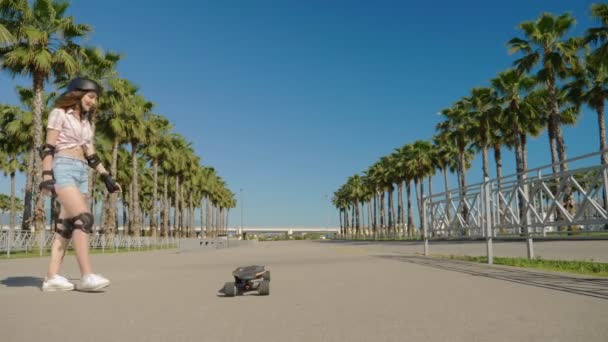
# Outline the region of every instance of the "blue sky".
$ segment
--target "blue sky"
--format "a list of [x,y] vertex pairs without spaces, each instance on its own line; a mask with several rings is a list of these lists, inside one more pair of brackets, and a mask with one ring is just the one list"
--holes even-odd
[[[577,25],[571,33],[577,35],[595,24],[589,17],[590,1],[358,1],[173,1],[153,6],[145,0],[73,1],[69,11],[78,22],[91,24],[95,30],[86,43],[125,54],[118,68],[120,76],[140,86],[142,95],[157,104],[155,112],[166,116],[175,126],[175,130],[190,140],[205,165],[214,166],[240,201],[242,191],[244,226],[317,226],[338,225],[337,214],[326,199],[350,176],[363,170],[405,143],[433,137],[435,124],[442,118],[437,113],[468,93],[472,87],[488,85],[489,80],[510,66],[515,58],[507,53],[506,41],[521,34],[516,27],[520,22],[535,19],[542,12],[562,13],[568,11],[576,17]],[[569,157],[598,150],[596,115],[586,108],[576,126],[564,129]],[[550,162],[547,137],[543,134],[530,143],[530,167]],[[18,104],[13,85],[30,83],[27,79],[13,79],[3,72],[0,76],[0,102]],[[480,179],[480,162],[477,158],[468,176],[472,184]],[[505,151],[505,174],[513,173],[513,153]],[[240,225],[240,204],[231,212],[230,225]],[[8,179],[0,177],[0,192],[9,193]],[[22,176],[17,188],[24,187]],[[457,185],[453,176],[451,186]]]

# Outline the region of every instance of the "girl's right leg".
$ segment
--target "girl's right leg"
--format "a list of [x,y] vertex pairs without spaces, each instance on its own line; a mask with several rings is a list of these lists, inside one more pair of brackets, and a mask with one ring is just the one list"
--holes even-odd
[[[47,278],[50,278],[58,274],[65,255],[66,250],[69,243],[69,239],[64,238],[57,232],[55,232],[53,241],[51,247],[51,256],[47,273]],[[65,210],[62,205],[60,213],[59,218],[60,221],[66,217]],[[62,223],[56,223],[57,227],[57,230],[62,230],[66,228]]]
[[93,274],[89,254],[89,234],[78,226],[83,227],[87,217],[81,216],[77,218],[80,215],[91,215],[86,202],[86,199],[77,187],[73,186],[67,186],[60,189],[56,189],[58,199],[65,210],[67,219],[70,219],[74,226],[72,239],[82,277],[78,289],[82,291],[98,291],[110,285],[110,281],[99,275]]
[[[74,285],[65,278],[58,275],[58,273],[64,258],[66,250],[70,240],[62,237],[58,232],[55,232],[51,248],[51,255],[46,276],[42,286],[42,291],[68,291],[74,289]],[[61,223],[57,223],[57,230],[62,230],[66,227]],[[60,219],[65,217],[65,212],[62,206],[60,216],[59,214]]]
[[[78,215],[89,212],[85,199],[76,186],[67,186],[59,189],[56,189],[57,197],[61,205],[61,210],[65,212],[65,217],[68,219],[72,219]],[[89,241],[88,234],[79,229],[74,229],[72,233],[73,235],[73,243],[77,259],[82,276],[92,273],[89,255]],[[71,224],[82,224],[82,221],[76,221]]]

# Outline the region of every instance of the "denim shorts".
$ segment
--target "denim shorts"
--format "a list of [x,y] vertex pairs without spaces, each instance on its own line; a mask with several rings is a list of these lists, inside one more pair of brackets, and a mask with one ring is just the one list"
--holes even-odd
[[88,165],[86,161],[81,160],[64,156],[55,156],[53,160],[53,172],[57,188],[62,188],[68,186],[75,186],[84,194],[88,193]]

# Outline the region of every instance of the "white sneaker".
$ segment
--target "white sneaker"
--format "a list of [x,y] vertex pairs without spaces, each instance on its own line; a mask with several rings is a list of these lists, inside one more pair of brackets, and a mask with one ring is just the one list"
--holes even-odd
[[70,291],[74,289],[74,284],[70,283],[65,277],[59,275],[55,275],[49,278],[46,276],[42,286],[42,291]]
[[102,276],[95,274],[86,274],[81,280],[78,290],[90,292],[91,291],[97,291],[102,289],[110,285],[110,281]]

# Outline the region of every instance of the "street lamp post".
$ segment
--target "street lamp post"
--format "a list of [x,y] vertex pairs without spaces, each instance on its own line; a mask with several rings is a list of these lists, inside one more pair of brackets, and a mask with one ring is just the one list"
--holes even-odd
[[242,194],[243,190],[241,187],[240,192],[241,210],[241,225],[240,233],[242,236],[243,232],[243,208],[244,206]]
[[329,234],[330,209],[329,195],[325,194],[324,196],[327,202],[326,204],[327,206],[327,211],[326,209],[327,215],[327,221],[326,230],[326,234]]

